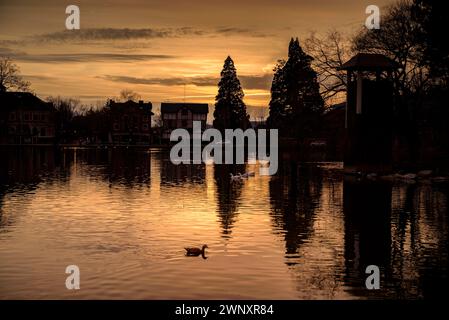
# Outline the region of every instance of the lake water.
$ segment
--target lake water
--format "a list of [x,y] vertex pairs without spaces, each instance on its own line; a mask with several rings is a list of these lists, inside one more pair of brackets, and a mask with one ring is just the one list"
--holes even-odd
[[[256,165],[227,166],[223,165],[172,165],[166,151],[155,149],[138,151],[129,149],[67,149],[61,150],[30,148],[26,149],[2,149],[0,160],[0,298],[128,299],[320,299],[432,298],[446,291],[448,268],[448,185],[422,181],[417,183],[361,182],[343,176],[341,163],[283,163],[277,176],[260,176]],[[65,286],[65,267],[74,264],[81,269],[81,290],[67,290]],[[365,268],[369,265],[378,265],[381,272],[381,290],[367,290],[365,286]],[[183,247],[208,245],[207,258],[185,256]],[[256,176],[239,183],[230,183],[229,173],[256,171]]]

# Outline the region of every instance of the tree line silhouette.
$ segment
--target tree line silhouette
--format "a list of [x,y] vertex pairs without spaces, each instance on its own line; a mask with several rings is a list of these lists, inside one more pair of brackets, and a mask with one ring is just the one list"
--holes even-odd
[[[383,11],[381,26],[380,30],[359,29],[352,38],[347,38],[335,30],[322,37],[312,34],[302,42],[303,50],[297,38],[290,40],[287,59],[280,59],[274,67],[268,118],[265,124],[270,128],[279,129],[281,137],[301,138],[323,136],[323,128],[330,125],[325,119],[334,102],[343,101],[346,88],[346,74],[338,68],[355,53],[380,53],[395,61],[398,66],[393,75],[395,95],[394,118],[394,127],[399,138],[407,141],[413,155],[417,158],[426,144],[426,139],[432,139],[440,149],[449,148],[449,96],[448,91],[449,69],[449,51],[447,42],[441,33],[445,28],[445,18],[443,4],[429,0],[400,0]],[[219,130],[240,128],[245,129],[250,127],[250,119],[244,100],[244,92],[237,75],[237,71],[232,58],[228,56],[225,60],[218,85],[218,92],[215,98],[215,107],[213,125]],[[98,107],[83,107],[75,99],[50,98],[58,111],[59,127],[63,127],[63,135],[77,135],[86,134],[94,128],[102,128],[102,117],[107,111],[109,104],[105,103]],[[30,84],[21,79],[18,68],[8,57],[0,60],[0,91],[29,90]],[[123,99],[137,99],[137,95],[129,90],[124,94]],[[161,125],[161,121],[154,121],[157,125]]]

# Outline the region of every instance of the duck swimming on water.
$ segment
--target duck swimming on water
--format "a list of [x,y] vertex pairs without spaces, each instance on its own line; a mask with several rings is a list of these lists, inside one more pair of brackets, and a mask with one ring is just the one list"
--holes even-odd
[[205,249],[209,247],[205,244],[206,245],[203,245],[201,249],[196,247],[187,247],[185,248],[187,257],[188,256],[196,256],[203,255],[203,257],[205,253]]

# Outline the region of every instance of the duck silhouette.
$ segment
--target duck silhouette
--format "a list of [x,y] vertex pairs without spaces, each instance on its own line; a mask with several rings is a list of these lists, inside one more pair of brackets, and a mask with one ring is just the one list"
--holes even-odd
[[205,254],[205,249],[209,247],[206,244],[201,247],[203,248],[193,247],[187,247],[185,248],[186,252],[186,256],[197,256],[202,255],[204,259],[205,257],[206,259]]

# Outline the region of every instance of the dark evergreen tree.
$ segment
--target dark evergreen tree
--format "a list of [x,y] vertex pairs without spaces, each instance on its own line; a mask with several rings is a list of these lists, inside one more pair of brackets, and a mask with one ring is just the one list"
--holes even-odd
[[218,93],[215,99],[216,103],[215,104],[214,119],[213,124],[216,129],[223,131],[226,129],[234,129],[239,128],[246,130],[250,125],[245,103],[243,102],[244,94],[239,81],[234,63],[229,55],[224,62],[223,70],[221,72],[221,79],[218,85],[219,88]]
[[284,78],[284,72],[285,60],[279,60],[273,70],[274,74],[271,89],[271,99],[269,105],[269,116],[267,120],[268,126],[272,128],[280,128],[283,122],[286,118],[285,110],[286,100],[286,88]]
[[270,103],[270,115],[268,121],[271,128],[281,128],[281,135],[285,135],[303,137],[313,135],[318,128],[320,116],[324,109],[324,102],[319,92],[319,85],[316,72],[312,69],[311,64],[312,58],[303,51],[299,44],[299,41],[292,38],[289,45],[288,60],[284,63],[278,63],[273,80],[271,92],[272,96]]

